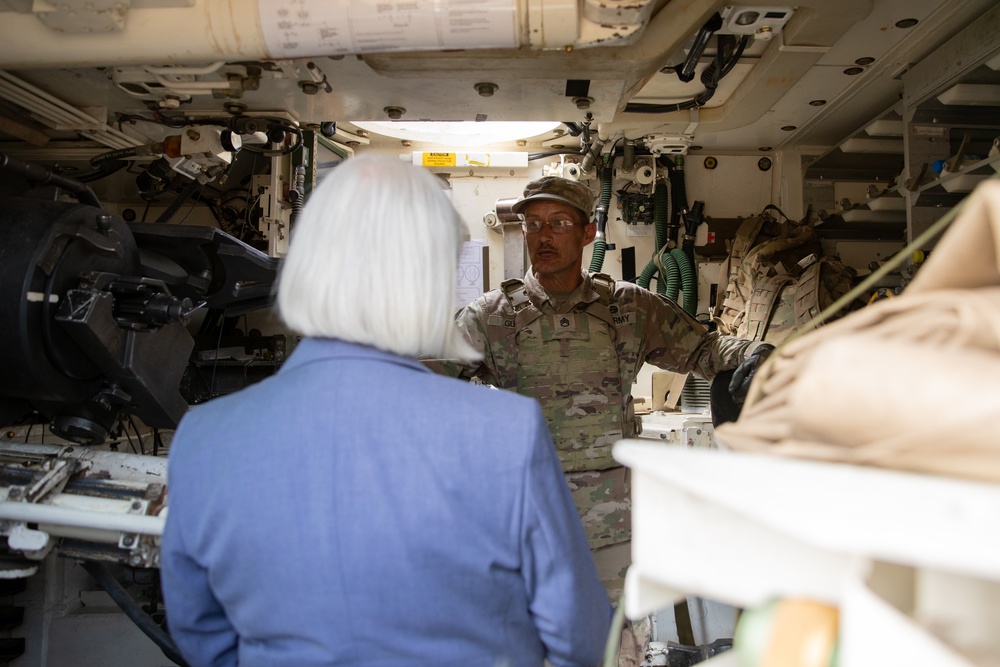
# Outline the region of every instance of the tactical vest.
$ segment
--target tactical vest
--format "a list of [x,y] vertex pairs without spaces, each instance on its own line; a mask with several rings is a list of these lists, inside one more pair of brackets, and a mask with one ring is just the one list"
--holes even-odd
[[491,343],[507,346],[507,352],[516,358],[515,367],[507,377],[496,378],[502,386],[538,400],[548,423],[564,471],[602,470],[620,465],[611,457],[611,447],[618,439],[636,434],[634,413],[630,394],[623,385],[619,361],[616,351],[617,333],[610,307],[614,292],[614,280],[603,273],[591,276],[591,284],[600,297],[594,302],[577,304],[567,313],[544,313],[530,302],[523,281],[516,279],[504,281],[500,288],[515,322],[487,322]]
[[746,312],[746,317],[738,330],[739,335],[757,340],[766,340],[780,345],[795,329],[803,326],[820,313],[820,272],[826,258],[811,264],[798,278],[785,274],[763,277],[753,285],[753,291]]
[[854,273],[836,257],[823,256],[820,241],[814,229],[805,224],[783,223],[781,234],[762,240],[762,227],[770,220],[766,212],[757,218],[744,221],[734,241],[728,269],[728,283],[724,297],[716,307],[713,317],[721,333],[779,344],[851,289]]
[[744,220],[736,232],[726,259],[721,265],[718,283],[726,286],[726,290],[716,304],[713,314],[713,320],[724,335],[735,335],[744,320],[747,301],[751,297],[739,280],[740,271],[743,261],[755,246],[769,238],[773,238],[782,234],[785,226],[769,213],[773,210],[784,215],[776,206],[769,205],[757,216]]

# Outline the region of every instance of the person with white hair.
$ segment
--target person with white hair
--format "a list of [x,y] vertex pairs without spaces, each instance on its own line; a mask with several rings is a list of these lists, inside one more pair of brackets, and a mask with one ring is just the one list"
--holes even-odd
[[339,164],[312,194],[299,217],[279,279],[277,306],[285,323],[304,337],[276,375],[234,394],[194,407],[183,419],[170,446],[168,515],[162,543],[162,578],[169,630],[190,665],[455,665],[580,666],[600,663],[612,615],[540,408],[535,400],[437,375],[417,361],[418,357],[476,358],[453,322],[454,278],[465,227],[432,173],[394,158],[363,155]]

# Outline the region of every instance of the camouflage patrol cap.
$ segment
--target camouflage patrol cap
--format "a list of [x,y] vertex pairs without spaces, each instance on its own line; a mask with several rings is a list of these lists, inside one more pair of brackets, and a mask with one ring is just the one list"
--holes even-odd
[[594,206],[595,195],[588,186],[580,182],[552,176],[548,176],[531,182],[525,187],[523,198],[516,202],[511,208],[513,212],[518,214],[522,213],[525,206],[532,202],[542,200],[561,202],[572,206],[583,212],[585,218],[589,220]]

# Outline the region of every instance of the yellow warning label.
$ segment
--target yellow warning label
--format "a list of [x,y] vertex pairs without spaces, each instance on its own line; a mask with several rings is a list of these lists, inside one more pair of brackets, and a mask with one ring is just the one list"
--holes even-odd
[[422,158],[422,166],[429,167],[445,167],[456,166],[456,153],[428,152],[424,152]]

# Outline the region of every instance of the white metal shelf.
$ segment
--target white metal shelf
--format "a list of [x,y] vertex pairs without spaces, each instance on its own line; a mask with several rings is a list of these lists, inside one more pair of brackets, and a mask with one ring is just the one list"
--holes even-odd
[[[889,663],[954,667],[978,664],[968,657],[984,650],[1000,656],[1000,638],[995,637],[995,619],[1000,617],[1000,534],[994,529],[1000,519],[1000,486],[937,476],[726,451],[669,447],[628,439],[615,446],[615,458],[631,468],[633,483],[633,563],[626,582],[626,613],[635,618],[685,595],[700,596],[751,609],[776,598],[808,598],[839,607],[841,619],[841,667],[874,667]],[[885,663],[886,651],[875,646],[891,645],[897,660]],[[960,627],[962,632],[936,634],[929,629]]]

